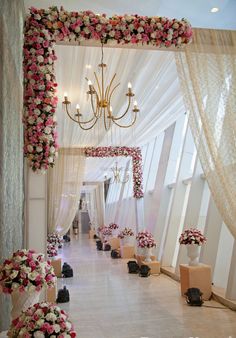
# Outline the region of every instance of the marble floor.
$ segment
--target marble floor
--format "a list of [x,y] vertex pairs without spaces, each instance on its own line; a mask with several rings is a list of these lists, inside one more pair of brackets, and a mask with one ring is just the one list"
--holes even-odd
[[[59,305],[69,313],[71,321],[74,323],[78,338],[187,338],[191,337],[206,338],[236,338],[236,313],[228,309],[224,309],[201,307],[189,307],[180,295],[180,285],[165,275],[142,278],[137,275],[128,274],[126,260],[110,258],[110,252],[96,251],[95,240],[87,239],[88,235],[72,238],[72,242],[64,246],[61,253],[62,261],[70,264],[74,271],[74,278],[59,279],[58,288],[65,284],[69,289],[71,299],[69,303]],[[217,307],[224,307],[214,301],[208,301],[203,305]]]

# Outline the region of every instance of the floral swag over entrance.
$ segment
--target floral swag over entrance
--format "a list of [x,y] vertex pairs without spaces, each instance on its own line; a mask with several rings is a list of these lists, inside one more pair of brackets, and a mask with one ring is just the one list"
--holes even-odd
[[57,85],[55,77],[54,66],[54,61],[57,59],[54,48],[56,42],[68,42],[70,41],[79,43],[85,40],[96,40],[107,44],[112,43],[123,45],[149,45],[159,48],[180,47],[191,42],[192,34],[192,30],[190,25],[185,19],[179,20],[162,17],[150,17],[134,15],[127,15],[121,16],[115,15],[109,18],[105,14],[97,15],[90,11],[78,12],[67,12],[62,8],[52,7],[46,10],[42,9],[31,8],[30,13],[26,20],[25,27],[24,56],[24,113],[23,120],[25,133],[24,134],[24,154],[28,159],[30,167],[35,171],[44,171],[53,166],[57,155],[58,144],[57,143],[56,120],[55,114],[57,103],[56,89]]
[[132,157],[133,173],[133,197],[138,199],[143,197],[142,174],[142,158],[141,149],[138,147],[87,147],[89,148],[85,148],[85,156],[90,157],[102,157],[100,158],[108,157],[112,157],[123,156],[128,157],[128,156]]

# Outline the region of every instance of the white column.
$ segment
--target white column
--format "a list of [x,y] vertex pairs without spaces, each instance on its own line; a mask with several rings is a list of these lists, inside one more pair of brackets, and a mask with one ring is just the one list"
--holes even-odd
[[205,228],[205,229],[204,233],[207,238],[207,243],[204,245],[202,247],[200,258],[201,261],[206,264],[210,265],[212,268],[212,272],[214,272],[216,261],[218,248],[220,237],[222,225],[222,219],[215,205],[214,201],[212,197],[210,197],[207,213]]
[[37,252],[46,253],[47,224],[47,174],[38,174],[34,173],[31,169],[27,167],[26,171],[26,212],[25,219],[26,227],[26,232],[25,236],[26,240],[26,248],[33,249]]
[[191,142],[192,138],[189,127],[188,127],[186,132],[183,145],[184,144],[180,158],[180,162],[176,183],[174,187],[173,203],[172,204],[170,214],[168,221],[166,240],[162,259],[162,266],[172,266],[173,261],[176,253],[176,248],[178,237],[180,230],[183,226],[184,218],[187,205],[189,190],[188,185],[184,184],[183,181],[187,177],[189,176],[189,173],[193,156],[194,148],[193,142]]
[[[202,198],[204,189],[205,181],[201,176],[202,170],[198,159],[196,157],[195,163],[194,172],[192,177],[190,181],[187,180],[182,183],[187,184],[191,184],[188,201],[184,222],[183,230],[192,227],[197,227],[200,211]],[[176,264],[176,268],[175,272],[179,275],[179,264],[188,262],[186,246],[180,245],[177,259]]]

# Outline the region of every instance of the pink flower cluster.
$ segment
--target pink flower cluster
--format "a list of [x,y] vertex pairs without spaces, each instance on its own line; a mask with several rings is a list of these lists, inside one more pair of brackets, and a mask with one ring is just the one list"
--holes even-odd
[[48,243],[47,241],[47,256],[51,258],[52,257],[53,257],[57,256],[58,252],[57,246],[51,243]]
[[117,230],[119,227],[119,225],[115,223],[110,223],[108,227],[112,230]]
[[125,237],[131,236],[130,237],[134,236],[134,231],[130,228],[126,227],[120,231],[118,235],[118,238],[123,239]]
[[19,292],[30,291],[28,292],[40,291],[44,286],[51,287],[55,286],[55,276],[53,268],[50,262],[44,260],[44,255],[35,253],[35,251],[31,250],[22,249],[17,251],[8,259],[4,261],[3,265],[0,266],[0,284],[4,293],[11,294],[14,290],[19,290]]
[[[180,20],[161,17],[152,17],[133,15],[125,15],[123,16],[115,15],[109,18],[105,14],[99,15],[90,11],[78,12],[70,12],[54,7],[47,9],[37,9],[32,7],[26,21],[25,28],[24,55],[24,114],[23,119],[24,127],[24,154],[28,159],[29,164],[34,171],[38,171],[45,172],[49,167],[53,167],[58,150],[55,112],[57,104],[56,90],[57,84],[55,80],[54,63],[56,59],[54,47],[56,41],[71,41],[78,42],[91,39],[100,41],[104,43],[113,42],[117,44],[129,44],[144,45],[149,44],[158,48],[179,47],[191,42],[192,36],[192,30],[190,24],[184,19]],[[135,194],[136,199],[142,197],[141,189],[138,189]]]
[[153,236],[149,231],[145,230],[138,232],[137,237],[136,235],[137,243],[138,247],[143,248],[151,248],[156,246],[156,243]]
[[26,311],[22,312],[20,316],[12,321],[11,325],[7,334],[8,337],[13,338],[17,337],[22,338],[28,338],[33,337],[37,338],[50,337],[56,337],[60,338],[71,337],[73,338],[76,337],[76,332],[74,331],[72,323],[68,319],[68,315],[56,305],[45,302],[41,303],[38,303],[27,309]]
[[87,147],[89,148],[85,148],[85,155],[88,157],[112,157],[123,156],[128,157],[128,156],[132,157],[133,171],[133,197],[136,198],[142,198],[143,196],[142,183],[142,158],[141,149],[138,147]]
[[181,235],[179,239],[179,243],[182,244],[186,245],[193,244],[201,245],[205,243],[206,243],[207,239],[206,238],[201,232],[199,229],[195,228],[189,228],[191,229],[186,229]]
[[48,234],[47,238],[47,242],[54,245],[55,246],[59,248],[61,248],[63,244],[63,240],[62,235],[61,237],[57,231],[54,232],[50,234]]
[[101,229],[101,234],[104,236],[112,236],[112,229],[107,226],[104,226],[102,230]]

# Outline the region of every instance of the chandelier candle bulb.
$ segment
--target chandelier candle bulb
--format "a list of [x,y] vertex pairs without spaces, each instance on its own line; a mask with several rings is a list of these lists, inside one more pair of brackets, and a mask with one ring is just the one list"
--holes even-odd
[[78,103],[76,106],[76,110],[79,111],[80,109],[80,105]]
[[128,85],[128,89],[132,89],[132,85],[129,81]]

